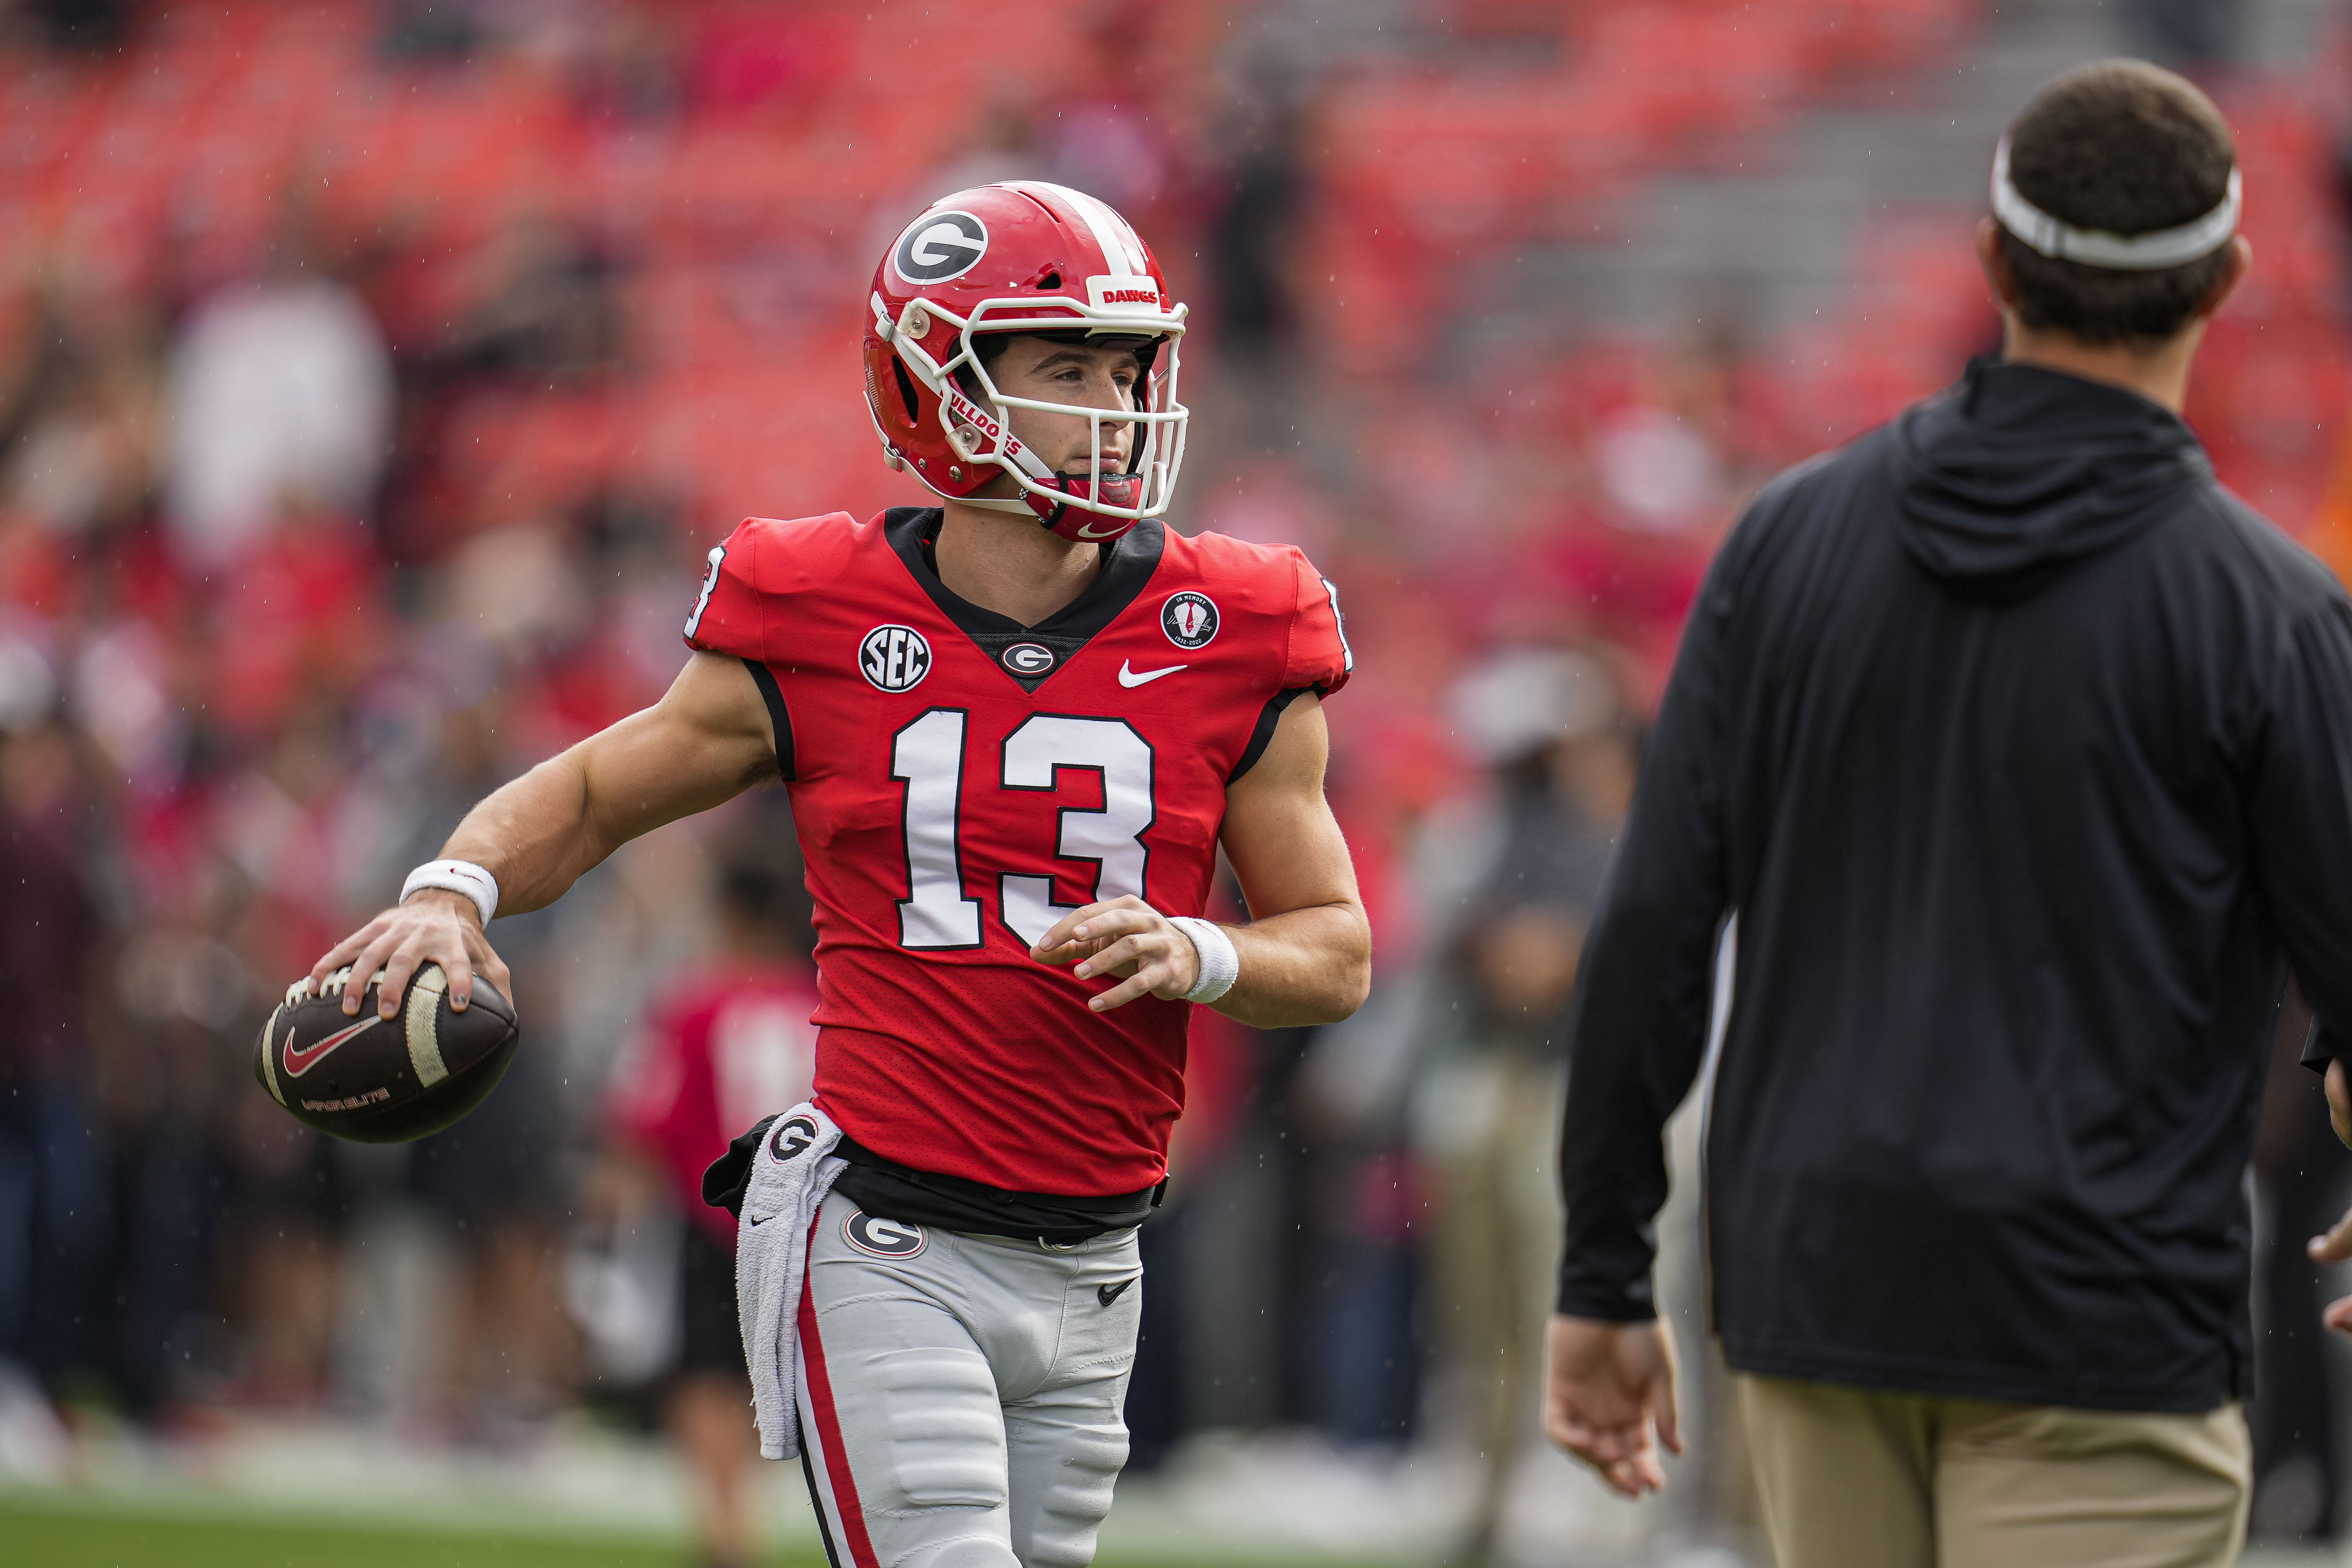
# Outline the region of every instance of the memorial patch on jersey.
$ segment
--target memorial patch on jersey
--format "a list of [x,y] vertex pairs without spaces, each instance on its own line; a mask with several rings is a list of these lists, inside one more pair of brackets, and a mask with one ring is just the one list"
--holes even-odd
[[929,1240],[923,1226],[871,1215],[861,1210],[852,1213],[843,1223],[843,1238],[854,1247],[873,1257],[898,1259],[910,1258],[923,1252]]
[[862,640],[859,652],[859,668],[870,684],[885,692],[902,692],[919,685],[931,668],[932,652],[922,634],[904,625],[883,625],[869,631]]
[[1188,650],[1200,648],[1213,639],[1219,628],[1220,617],[1215,605],[1202,594],[1188,590],[1171,595],[1162,605],[1160,619],[1163,629],[1172,644]]

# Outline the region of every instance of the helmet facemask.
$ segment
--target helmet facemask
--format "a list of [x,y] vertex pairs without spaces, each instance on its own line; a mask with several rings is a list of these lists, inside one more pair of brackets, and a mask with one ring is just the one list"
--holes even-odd
[[[910,301],[895,323],[884,318],[877,297],[877,327],[901,363],[938,400],[932,412],[959,462],[945,476],[966,494],[944,489],[924,473],[917,477],[943,496],[984,509],[1031,513],[1046,528],[1075,542],[1113,541],[1145,518],[1161,517],[1169,508],[1181,466],[1189,411],[1176,399],[1182,307],[1169,316],[1090,309],[1066,298],[985,300],[964,319],[924,299]],[[985,340],[1022,334],[1098,343],[1140,340],[1133,409],[1120,410],[1016,396],[999,387],[989,367],[998,354],[981,352]],[[1011,412],[1017,409],[1086,419],[1090,434],[1085,470],[1076,474],[1059,473],[1010,431]],[[980,468],[991,466],[1011,477],[1023,493],[1018,500],[975,497]],[[1104,426],[1133,426],[1127,461],[1105,460]],[[955,328],[955,353],[941,363],[924,346],[937,321]]]

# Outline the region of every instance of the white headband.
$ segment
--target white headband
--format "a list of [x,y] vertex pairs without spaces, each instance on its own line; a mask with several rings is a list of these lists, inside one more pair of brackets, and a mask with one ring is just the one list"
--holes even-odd
[[2009,173],[2010,142],[2005,136],[1998,145],[1992,173],[1991,205],[2000,225],[2031,248],[2046,257],[2111,269],[2146,271],[2181,266],[2213,253],[2236,234],[2242,205],[2242,178],[2238,168],[2231,168],[2223,202],[2201,217],[2176,227],[2132,236],[2074,227],[2040,210],[2017,192]]

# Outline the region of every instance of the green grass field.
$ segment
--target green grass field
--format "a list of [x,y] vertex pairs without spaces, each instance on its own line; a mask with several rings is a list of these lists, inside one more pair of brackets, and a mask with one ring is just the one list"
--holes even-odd
[[[43,1510],[0,1505],[0,1561],[15,1568],[680,1568],[688,1556],[676,1544],[620,1543],[536,1534],[506,1538],[430,1530],[226,1518],[129,1515]],[[778,1568],[820,1568],[821,1558],[772,1558]]]
[[[693,1559],[681,1543],[532,1533],[515,1535],[390,1525],[311,1522],[221,1513],[175,1515],[100,1511],[85,1503],[54,1507],[17,1497],[0,1501],[0,1563],[8,1568],[688,1568]],[[763,1568],[824,1568],[821,1552],[773,1552],[763,1560]],[[1106,1553],[1099,1568],[1171,1568],[1150,1559]]]

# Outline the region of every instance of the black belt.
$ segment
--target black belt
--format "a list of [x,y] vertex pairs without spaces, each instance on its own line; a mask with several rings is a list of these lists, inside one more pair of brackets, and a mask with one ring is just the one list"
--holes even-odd
[[[1139,1225],[1162,1200],[1167,1182],[1124,1195],[1082,1196],[1014,1192],[953,1176],[919,1171],[889,1160],[843,1135],[833,1152],[849,1163],[834,1186],[866,1211],[888,1219],[966,1233],[1013,1237],[1066,1246]],[[754,1153],[774,1117],[771,1116],[732,1142],[730,1151],[706,1171],[702,1189],[705,1201],[740,1217]]]
[[1014,1192],[953,1176],[919,1171],[889,1160],[859,1144],[845,1134],[833,1152],[849,1163],[834,1185],[866,1211],[889,1219],[959,1232],[1031,1238],[1065,1246],[1139,1225],[1162,1200],[1166,1182],[1129,1194],[1107,1196],[1076,1196]]

